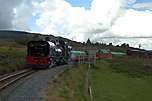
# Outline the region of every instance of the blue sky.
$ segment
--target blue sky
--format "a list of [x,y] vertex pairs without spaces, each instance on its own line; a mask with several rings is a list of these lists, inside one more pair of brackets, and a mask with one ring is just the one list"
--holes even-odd
[[30,29],[35,32],[39,32],[40,30],[37,28],[36,23],[36,19],[38,19],[39,15],[38,14],[36,15],[31,17],[28,22],[28,26],[30,26]]
[[92,0],[64,0],[70,3],[73,7],[85,7],[85,9],[89,9],[91,5]]
[[[84,7],[85,9],[89,9],[91,5],[92,0],[64,0],[70,3],[73,7]],[[135,4],[136,3],[139,3],[152,2],[152,0],[136,0]],[[131,8],[131,5],[129,5],[129,8]]]
[[[88,9],[92,6],[91,5],[92,0],[64,0],[70,3],[73,7],[85,7],[83,8]],[[36,26],[35,21],[38,17],[38,15],[34,15],[36,16],[32,16],[29,21],[28,24],[29,25],[31,30],[34,31],[39,31]],[[135,4],[136,3],[141,3],[148,2],[152,2],[152,0],[136,0]],[[133,4],[129,5],[125,8],[128,9],[132,8],[132,6]],[[143,11],[146,9],[135,9],[139,11]],[[43,0],[38,0],[41,1]]]
[[152,2],[152,0],[137,0],[136,3],[140,3],[147,2]]
[[152,2],[152,0],[136,0],[136,2],[132,4],[126,5],[128,6],[124,8],[129,9],[131,9],[129,8],[139,11],[151,10],[149,9],[140,8],[136,9],[138,8],[133,8],[133,5],[136,4],[144,3],[148,3]]
[[[70,3],[73,7],[85,7],[83,8],[88,9],[92,6],[91,5],[92,0],[64,0]],[[30,25],[30,29],[35,32],[38,32],[39,30],[36,25],[35,22],[39,15],[34,15],[36,16],[32,16],[29,21],[28,24],[29,27]],[[43,1],[41,0],[40,0],[38,1]]]
[[[151,7],[146,5],[149,4],[146,2],[152,2],[152,0],[135,0],[137,1],[131,4],[127,3],[127,5],[121,5],[121,9],[120,6],[115,4],[115,0],[112,0],[113,4],[111,5],[105,0],[98,0],[93,3],[91,2],[94,0],[58,0],[59,4],[61,3],[62,5],[53,4],[52,1],[54,0],[37,0],[39,1],[37,7],[33,12],[36,12],[36,15],[29,16],[28,19],[28,23],[26,23],[30,29],[31,33],[32,32],[50,33],[54,35],[58,35],[69,38],[74,38],[74,40],[79,41],[84,41],[89,37],[96,40],[99,37],[106,35],[109,36],[113,35],[114,36],[148,36],[152,34],[152,31],[150,26],[152,26],[151,20],[152,16],[151,12]],[[120,13],[115,10],[117,8],[121,10],[125,14],[123,15],[120,14],[120,19],[119,16],[112,27],[106,26],[110,23],[106,21],[115,17],[115,13]],[[134,45],[134,43],[142,43],[144,47],[149,47],[151,48],[152,46],[146,46],[147,44],[145,43],[152,43],[152,41],[142,40],[134,40],[137,42],[130,41],[131,45],[135,46]],[[100,31],[99,35],[95,34],[96,30],[100,30],[105,29],[97,23],[101,23],[107,27],[107,31],[105,32]],[[110,13],[114,16],[109,16],[103,13],[105,12],[116,12],[114,13]],[[101,19],[95,19],[101,17],[99,16],[104,16],[105,20]],[[45,2],[43,6],[39,5],[40,2]],[[27,5],[29,6],[31,2],[32,1],[28,0]],[[134,6],[139,4],[141,5],[145,5],[145,8],[141,6]],[[80,8],[78,9],[73,7],[83,7],[87,10],[82,9],[84,8]],[[108,7],[108,6],[113,8],[115,9],[104,9]],[[68,3],[65,2],[67,2],[72,6],[64,6]],[[78,19],[78,22],[74,20],[72,19]],[[117,1],[121,4],[121,0]],[[109,34],[109,30],[113,32]],[[91,8],[91,3],[94,8]],[[64,16],[64,14],[68,15],[70,16]],[[147,3],[147,4],[140,4],[142,3]],[[75,16],[75,10],[77,14]],[[38,6],[40,9],[37,10]],[[91,25],[94,24],[93,28]],[[43,9],[46,7],[48,9]],[[51,22],[48,23],[47,20]],[[145,27],[146,24],[148,26],[147,27]],[[57,13],[61,13],[61,15],[59,14]],[[78,26],[82,26],[81,28]],[[94,14],[95,11],[95,16]],[[123,24],[126,23],[128,24]]]

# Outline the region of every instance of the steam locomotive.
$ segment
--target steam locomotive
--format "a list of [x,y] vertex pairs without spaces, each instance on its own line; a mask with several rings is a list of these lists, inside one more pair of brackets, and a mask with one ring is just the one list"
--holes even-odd
[[28,42],[27,47],[27,54],[26,61],[27,67],[32,68],[45,68],[52,67],[56,65],[65,64],[67,64],[70,57],[71,52],[72,48],[71,46],[67,45],[67,43],[62,40],[58,39],[54,40],[38,41],[32,41]]

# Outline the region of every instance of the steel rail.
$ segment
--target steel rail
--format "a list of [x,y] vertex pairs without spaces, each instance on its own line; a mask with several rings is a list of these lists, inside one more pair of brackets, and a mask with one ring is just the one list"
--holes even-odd
[[23,78],[35,72],[36,71],[34,71],[30,69],[28,70],[24,70],[14,74],[9,75],[0,79],[0,91],[7,87],[8,86],[14,83],[22,78]]
[[27,69],[25,70],[23,70],[19,72],[5,76],[0,79],[0,83],[1,82],[8,79],[21,74],[27,72],[31,70]]

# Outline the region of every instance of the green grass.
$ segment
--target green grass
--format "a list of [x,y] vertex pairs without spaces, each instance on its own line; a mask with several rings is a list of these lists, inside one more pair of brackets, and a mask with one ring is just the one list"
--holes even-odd
[[48,86],[47,90],[43,91],[43,94],[42,94],[45,100],[46,101],[89,101],[89,97],[87,92],[86,77],[86,69],[87,71],[86,65],[79,65],[75,66],[69,67],[71,68],[67,70],[54,81],[49,83],[49,88]]
[[[94,101],[152,101],[152,95],[151,97],[152,89],[152,79],[151,72],[149,73],[145,73],[148,72],[150,71],[144,71],[145,74],[143,76],[142,72],[143,68],[147,68],[143,64],[148,62],[146,61],[134,60],[133,59],[131,63],[131,60],[123,60],[119,59],[121,60],[114,60],[102,61],[98,62],[94,68],[91,72],[91,80],[93,95]],[[140,63],[136,63],[134,62],[140,61]],[[137,73],[132,73],[132,72],[136,72]],[[149,61],[148,63],[150,63]],[[138,69],[140,70],[137,70]]]
[[116,58],[112,60],[108,60],[109,63],[110,61],[110,65],[112,66],[110,66],[113,70],[114,71],[118,73],[123,73],[128,75],[129,76],[134,77],[138,77],[151,76],[152,74],[152,60],[148,59],[144,59],[134,58],[127,57],[129,58]]
[[13,42],[13,45],[1,45],[0,48],[0,75],[11,72],[24,68],[25,63],[26,49],[25,47],[17,45],[16,43],[16,46]]

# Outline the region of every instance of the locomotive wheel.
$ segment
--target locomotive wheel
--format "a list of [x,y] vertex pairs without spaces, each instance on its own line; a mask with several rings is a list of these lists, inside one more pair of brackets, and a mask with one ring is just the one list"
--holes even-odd
[[50,59],[49,63],[49,67],[52,68],[55,66],[55,61],[52,59]]

